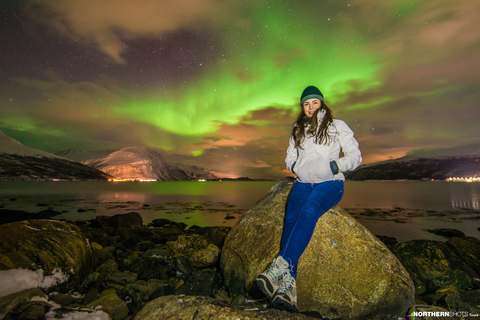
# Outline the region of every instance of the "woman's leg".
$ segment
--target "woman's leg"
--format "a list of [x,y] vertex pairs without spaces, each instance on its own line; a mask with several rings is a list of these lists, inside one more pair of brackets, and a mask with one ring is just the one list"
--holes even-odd
[[280,248],[284,248],[283,247],[293,228],[304,205],[314,188],[314,185],[310,183],[306,183],[296,182],[293,186],[290,194],[288,199],[285,217],[283,233]]
[[[343,196],[344,184],[342,180],[329,181],[313,185],[313,189],[309,194],[303,205],[293,225],[289,217],[288,226],[289,232],[283,234],[281,250],[279,254],[290,264],[292,277],[296,278],[298,260],[306,248],[313,234],[317,222],[321,215],[322,215],[334,206],[339,203]],[[293,194],[293,188],[290,197],[294,196],[298,196],[298,200],[292,200],[296,202],[292,205],[296,208],[301,205],[294,204],[303,201],[304,194],[300,194],[302,189],[298,187],[298,193]],[[291,215],[294,216],[296,210],[294,210]],[[285,225],[287,229],[287,218]]]

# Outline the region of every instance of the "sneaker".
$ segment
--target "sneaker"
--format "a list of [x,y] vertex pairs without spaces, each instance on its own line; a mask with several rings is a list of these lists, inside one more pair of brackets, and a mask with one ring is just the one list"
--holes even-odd
[[284,310],[292,312],[298,312],[297,299],[296,285],[296,281],[294,277],[289,272],[283,277],[283,281],[274,296],[271,304],[274,309]]
[[283,277],[289,272],[289,264],[283,257],[279,256],[275,258],[267,270],[263,273],[258,276],[254,281],[258,288],[271,300],[277,290],[280,286],[282,282]]

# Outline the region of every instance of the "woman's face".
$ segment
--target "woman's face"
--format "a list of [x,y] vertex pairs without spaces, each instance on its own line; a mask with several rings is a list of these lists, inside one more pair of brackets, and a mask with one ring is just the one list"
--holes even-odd
[[317,110],[321,107],[321,100],[314,98],[306,100],[303,104],[303,109],[306,116],[310,118],[314,113]]

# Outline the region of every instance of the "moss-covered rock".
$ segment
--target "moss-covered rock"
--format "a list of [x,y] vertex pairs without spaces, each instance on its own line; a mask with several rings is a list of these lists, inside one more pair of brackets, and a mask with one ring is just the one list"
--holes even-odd
[[46,299],[47,297],[41,289],[37,288],[32,288],[1,297],[0,298],[0,319],[3,319],[10,311],[14,310],[19,306],[35,298],[42,299]]
[[190,235],[180,235],[177,240],[168,242],[167,246],[174,255],[183,255],[189,259],[193,266],[200,268],[207,268],[216,264],[220,256],[220,249],[215,245],[211,243],[203,236],[196,234]]
[[129,314],[129,310],[127,304],[123,300],[119,298],[114,289],[104,290],[100,295],[98,299],[88,304],[86,308],[94,308],[98,307],[105,312],[110,315],[113,320],[119,320],[125,318]]
[[50,220],[28,220],[0,225],[0,270],[4,270],[20,268],[31,270],[37,270],[41,269],[47,274],[53,273],[55,269],[59,269],[73,280],[80,283],[86,275],[93,271],[94,263],[92,251],[88,241],[77,226],[66,222]]
[[451,286],[460,289],[472,289],[476,287],[476,282],[475,278],[478,278],[477,274],[466,264],[461,255],[454,245],[440,241],[428,240],[414,240],[397,244],[392,248],[392,252],[396,255],[411,275],[415,282],[425,282],[427,287],[427,292],[435,292],[438,288]]
[[248,311],[232,308],[209,297],[203,297],[179,295],[171,295],[158,298],[147,303],[138,313],[134,319],[137,320],[149,320],[166,319],[185,320],[198,319],[221,320],[255,319],[262,320],[300,320],[315,319],[302,314],[272,309],[260,309]]
[[[414,287],[409,275],[402,265],[380,240],[337,205],[319,219],[311,241],[299,261],[297,281],[298,305],[300,311],[318,311],[322,316],[333,318],[358,319],[376,315],[390,315],[405,316],[407,311],[414,303]],[[241,295],[247,293],[254,297],[259,293],[253,282],[254,278],[266,269],[273,259],[279,252],[286,204],[293,182],[287,178],[275,185],[268,194],[243,216],[227,236],[222,252],[221,269],[225,284],[232,295]]]

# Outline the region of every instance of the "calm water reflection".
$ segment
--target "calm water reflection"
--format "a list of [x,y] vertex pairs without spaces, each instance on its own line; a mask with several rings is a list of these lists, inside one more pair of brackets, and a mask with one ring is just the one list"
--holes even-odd
[[360,208],[394,208],[398,207],[403,208],[441,211],[450,210],[461,210],[465,209],[474,210],[480,210],[479,198],[480,192],[480,183],[472,183],[437,181],[430,182],[420,181],[372,181],[354,182],[350,181],[346,183],[345,196],[341,203],[343,207]]
[[[164,218],[185,223],[189,225],[212,226],[233,226],[243,214],[265,195],[276,182],[227,182],[156,182],[142,183],[130,182],[120,183],[98,182],[0,182],[0,208],[21,210],[36,212],[49,208],[61,212],[57,219],[91,219],[98,215],[110,215],[135,211],[141,214],[146,224],[157,218]],[[445,239],[425,232],[429,228],[449,227],[459,229],[472,236],[479,237],[480,215],[480,183],[399,181],[375,181],[353,182],[348,181],[346,185],[345,195],[340,204],[375,234],[395,236],[400,240],[408,240],[418,238]],[[364,215],[362,209],[377,209],[374,215]]]

